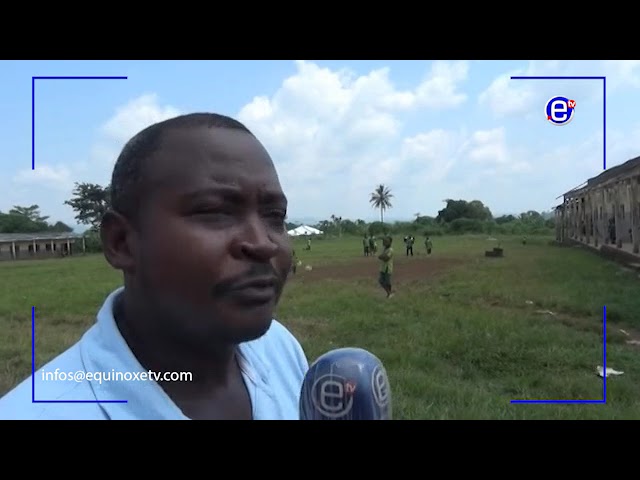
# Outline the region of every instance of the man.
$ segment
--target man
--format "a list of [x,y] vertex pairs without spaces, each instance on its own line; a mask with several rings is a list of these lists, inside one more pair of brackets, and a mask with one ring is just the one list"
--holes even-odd
[[406,256],[413,256],[413,245],[415,241],[414,236],[410,235],[404,238],[406,250]]
[[293,249],[292,252],[292,273],[295,275],[297,271],[297,267],[299,262],[295,249]]
[[381,262],[379,277],[379,283],[383,288],[387,294],[387,298],[390,298],[394,296],[392,289],[391,279],[393,271],[393,259],[392,238],[387,235],[382,239],[383,247],[383,252],[378,257]]
[[[124,148],[115,165],[111,185],[112,209],[104,216],[100,230],[106,262],[123,273],[124,286],[110,293],[97,316],[97,321],[76,344],[35,373],[35,399],[63,401],[128,401],[124,403],[33,403],[30,377],[0,400],[0,418],[13,419],[297,419],[299,394],[308,363],[300,344],[284,326],[272,318],[293,260],[285,225],[287,203],[271,158],[262,145],[244,125],[230,118],[213,114],[190,114],[158,123],[137,134]],[[97,381],[95,374],[107,375],[113,371],[127,374],[187,372],[193,376],[185,381]],[[79,381],[44,380],[43,372],[83,372],[94,377]]]
[[365,233],[362,240],[363,246],[364,256],[369,256],[370,252],[369,241],[367,234]]
[[430,255],[432,250],[432,241],[429,236],[426,236],[425,239],[425,246],[427,255]]

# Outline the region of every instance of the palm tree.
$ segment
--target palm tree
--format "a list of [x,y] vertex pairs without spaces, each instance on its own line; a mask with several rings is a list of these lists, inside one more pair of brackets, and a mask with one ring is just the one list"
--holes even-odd
[[390,200],[393,196],[387,186],[380,184],[371,194],[370,202],[374,208],[380,209],[380,214],[381,222],[384,223],[384,211],[393,207]]
[[336,228],[337,228],[338,232],[338,236],[341,237],[341,229],[342,217],[339,217],[332,214],[330,218]]

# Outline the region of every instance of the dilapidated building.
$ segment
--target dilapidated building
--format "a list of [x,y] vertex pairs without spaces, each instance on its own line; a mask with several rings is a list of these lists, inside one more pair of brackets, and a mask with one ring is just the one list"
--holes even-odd
[[85,252],[86,248],[85,240],[83,236],[71,233],[42,232],[44,233],[0,233],[0,260],[13,260],[43,258],[61,257]]
[[558,241],[564,243],[575,241],[596,247],[610,246],[632,254],[640,254],[640,156],[617,166],[608,169],[579,187],[563,194],[564,202],[556,208],[556,236]]

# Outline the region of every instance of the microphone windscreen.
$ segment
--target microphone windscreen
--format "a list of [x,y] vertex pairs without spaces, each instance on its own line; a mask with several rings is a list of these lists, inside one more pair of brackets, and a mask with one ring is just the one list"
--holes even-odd
[[342,348],[330,351],[319,357],[309,368],[303,381],[300,398],[300,420],[392,420],[391,392],[387,374],[382,362],[373,354],[361,348]]

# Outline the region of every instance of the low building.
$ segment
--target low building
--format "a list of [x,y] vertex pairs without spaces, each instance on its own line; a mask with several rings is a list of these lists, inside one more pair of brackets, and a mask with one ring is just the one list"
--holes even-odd
[[556,207],[556,239],[561,242],[574,241],[601,248],[605,246],[628,252],[636,255],[640,253],[640,156],[617,166],[608,169],[599,175],[590,179],[583,185],[564,194],[563,204]]
[[0,260],[16,260],[42,258],[62,257],[86,252],[86,248],[84,236],[67,232],[62,233],[56,232],[42,232],[40,233],[0,233]]

